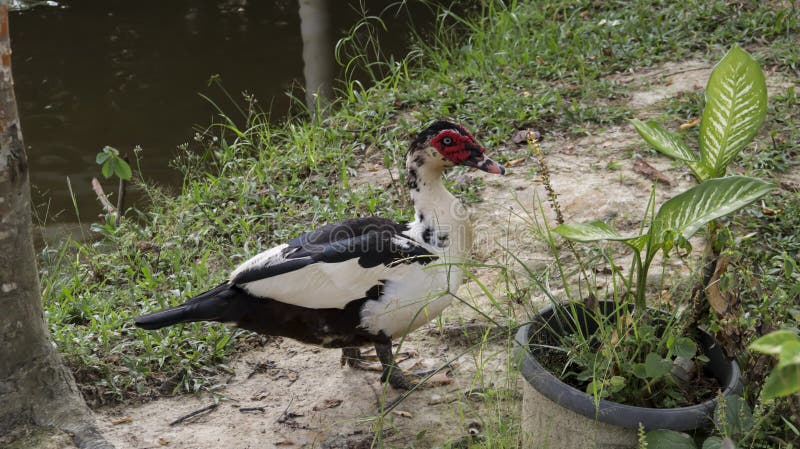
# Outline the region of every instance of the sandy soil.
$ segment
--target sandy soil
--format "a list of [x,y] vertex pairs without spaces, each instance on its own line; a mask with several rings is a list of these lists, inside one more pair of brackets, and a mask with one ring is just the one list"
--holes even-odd
[[[378,384],[378,373],[340,367],[338,350],[322,350],[281,338],[239,357],[229,365],[231,374],[214,394],[183,395],[134,406],[105,407],[97,411],[102,430],[118,448],[368,448],[379,431],[387,447],[433,447],[479,432],[484,419],[501,412],[496,403],[483,401],[480,392],[487,388],[517,391],[517,378],[506,369],[511,362],[506,340],[475,346],[467,345],[458,328],[467,322],[477,326],[488,321],[466,304],[456,304],[446,310],[440,323],[432,323],[410,335],[399,350],[413,353],[403,365],[406,369],[416,365],[439,367],[450,361],[452,367],[436,377],[435,385],[415,392],[380,421],[381,397],[396,398],[399,393]],[[614,219],[621,231],[636,230],[653,181],[635,170],[631,153],[638,152],[672,184],[658,186],[660,202],[694,183],[684,168],[674,166],[666,157],[651,157],[631,125],[621,125],[582,139],[547,137],[542,144],[566,220]],[[548,262],[549,252],[533,236],[521,217],[523,209],[534,209],[536,198],[546,196],[531,159],[513,166],[505,178],[469,173],[484,178],[483,202],[473,205],[477,232],[476,259],[487,262],[502,260],[506,245],[534,269]],[[706,62],[688,61],[641,73],[614,75],[614,80],[631,89],[630,104],[640,118],[651,117],[661,101],[684,92],[702,89],[712,69]],[[503,321],[476,283],[470,281],[458,292],[466,301]],[[495,270],[478,270],[479,278],[499,300],[506,300]],[[213,404],[217,407],[172,426],[175,419]],[[389,183],[378,171],[365,171],[365,182]],[[516,411],[519,399],[512,394],[503,409]],[[544,301],[534,294],[533,301]]]

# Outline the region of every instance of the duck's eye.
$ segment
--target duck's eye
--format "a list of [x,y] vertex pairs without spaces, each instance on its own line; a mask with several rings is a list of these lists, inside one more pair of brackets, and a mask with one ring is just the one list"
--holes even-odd
[[449,137],[445,137],[442,139],[442,143],[447,146],[447,145],[451,145],[453,143],[453,139]]

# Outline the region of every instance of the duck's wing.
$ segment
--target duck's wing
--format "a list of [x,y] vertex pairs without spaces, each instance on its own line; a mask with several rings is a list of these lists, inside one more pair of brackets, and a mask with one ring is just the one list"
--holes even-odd
[[229,283],[243,289],[252,296],[271,299],[308,308],[343,308],[351,301],[372,296],[386,281],[400,281],[419,271],[419,267],[433,261],[437,257],[403,234],[407,226],[384,219],[376,218],[361,218],[330,224],[305,234],[285,244],[277,246],[255,256],[238,267],[231,275]]

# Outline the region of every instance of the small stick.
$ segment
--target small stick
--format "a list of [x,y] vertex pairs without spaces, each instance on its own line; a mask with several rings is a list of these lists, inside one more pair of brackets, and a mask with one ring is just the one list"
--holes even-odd
[[[127,188],[127,183],[128,182],[121,178],[120,177],[118,191],[117,205],[116,209],[119,211],[123,211],[124,202]],[[129,158],[127,154],[122,159],[127,163],[129,163]]]
[[289,408],[290,408],[292,404],[294,399],[294,394],[290,399],[289,403],[281,415],[277,420],[278,423],[283,423],[287,420],[289,419]]
[[194,411],[190,413],[180,417],[169,424],[169,426],[173,426],[181,423],[188,419],[200,414],[206,412],[216,409],[218,407],[218,403],[214,403]]
[[93,189],[96,194],[98,199],[108,215],[118,216],[118,212],[117,210],[110,201],[104,192],[99,182],[96,177],[93,177],[91,183]]
[[261,406],[257,406],[253,407],[241,407],[237,410],[244,413],[245,412],[258,411],[263,412],[265,411],[265,407]]

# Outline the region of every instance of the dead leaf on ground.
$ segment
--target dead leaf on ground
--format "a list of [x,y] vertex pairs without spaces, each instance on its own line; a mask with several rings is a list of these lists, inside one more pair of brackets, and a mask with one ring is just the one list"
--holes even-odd
[[679,129],[683,130],[691,128],[695,126],[700,122],[700,118],[694,118],[680,125],[679,124]]
[[640,158],[637,158],[634,162],[633,170],[637,173],[641,174],[647,178],[653,181],[661,182],[666,185],[671,187],[673,183],[670,179],[658,170]]
[[416,360],[411,360],[411,362],[405,365],[411,365],[409,366],[401,366],[404,372],[411,372],[424,369],[428,366],[433,365],[426,359],[421,358]]
[[164,438],[160,437],[159,439],[158,437],[158,444],[162,446],[166,446],[170,444],[170,441]]
[[761,203],[762,207],[762,212],[764,215],[773,216],[778,215],[784,211],[784,208],[781,207],[777,209],[773,209],[766,206],[765,202],[762,199]]
[[392,413],[399,416],[407,418],[412,418],[412,414],[410,412],[399,410],[392,410]]
[[339,399],[325,399],[322,404],[316,405],[311,409],[316,411],[333,408],[337,407],[343,403],[343,400]]
[[269,393],[265,390],[262,390],[252,396],[251,396],[250,400],[253,401],[260,401],[269,397]]
[[523,129],[515,132],[511,139],[514,144],[521,145],[528,143],[529,139],[532,139],[536,141],[539,141],[541,137],[540,133],[533,129]]
[[526,158],[521,158],[507,161],[504,165],[507,167],[513,167],[521,165],[526,162]]
[[426,383],[427,385],[434,386],[440,386],[449,385],[453,383],[453,378],[449,377],[446,372],[439,372],[432,376]]
[[718,314],[723,315],[727,314],[736,299],[728,292],[723,292],[719,285],[720,278],[725,274],[730,259],[726,257],[721,257],[718,261],[713,275],[706,290],[706,296],[708,301],[711,306]]
[[120,418],[111,421],[112,425],[118,425],[127,423],[131,423],[134,419],[130,416],[125,416]]

